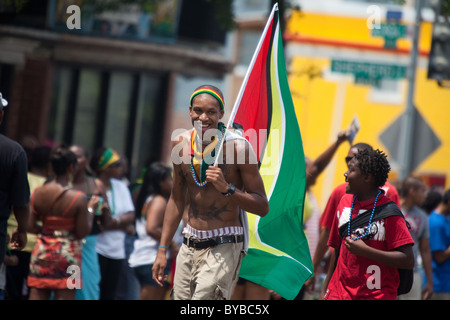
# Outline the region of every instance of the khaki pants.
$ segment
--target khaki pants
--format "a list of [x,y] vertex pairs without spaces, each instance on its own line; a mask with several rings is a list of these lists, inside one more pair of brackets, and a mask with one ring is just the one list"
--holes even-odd
[[233,282],[239,271],[242,254],[243,243],[229,243],[218,245],[214,247],[199,250],[191,248],[184,244],[181,247],[177,256],[174,280],[174,285],[172,293],[172,299],[177,300],[221,300],[230,298]]

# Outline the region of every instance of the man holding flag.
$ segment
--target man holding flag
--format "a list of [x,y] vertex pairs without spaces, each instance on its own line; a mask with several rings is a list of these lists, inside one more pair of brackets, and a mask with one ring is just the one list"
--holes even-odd
[[[264,217],[269,209],[265,191],[252,148],[246,139],[228,129],[219,120],[224,116],[224,102],[222,92],[216,87],[206,85],[197,88],[191,96],[189,112],[194,128],[178,137],[173,143],[173,149],[179,149],[180,153],[174,160],[173,188],[165,214],[161,240],[153,270],[153,278],[160,285],[168,278],[163,272],[167,262],[166,253],[182,217],[186,203],[184,199],[188,198],[189,210],[187,225],[183,231],[184,240],[177,257],[174,281],[173,300],[202,300],[229,299],[233,282],[238,273],[243,251],[246,246],[244,234],[246,225],[240,221],[242,209]],[[188,160],[179,163],[179,157]],[[215,166],[213,162],[220,162],[220,166]]]
[[[180,156],[190,155],[187,165],[174,165],[174,187],[165,217],[160,248],[153,270],[153,276],[158,283],[164,280],[163,271],[166,261],[165,256],[166,246],[171,240],[184,209],[184,188],[187,187],[190,203],[188,227],[184,234],[198,236],[206,235],[201,231],[232,226],[242,226],[245,237],[244,244],[247,254],[242,259],[239,276],[274,291],[286,299],[295,299],[304,283],[313,274],[311,257],[303,228],[303,212],[306,187],[305,159],[298,122],[289,88],[278,16],[278,7],[275,3],[251,62],[226,127],[219,122],[223,115],[223,95],[213,87],[201,87],[192,94],[190,112],[195,129],[181,136],[173,144],[173,149],[180,149]],[[175,297],[190,298],[189,291],[199,290],[186,281],[180,285],[188,289],[184,296],[178,296],[177,289],[182,280],[175,274]],[[206,133],[209,129],[216,129],[217,135],[204,135],[205,148],[199,148],[199,133]],[[203,251],[193,251],[186,259],[196,259]],[[234,277],[238,267],[221,270]],[[181,273],[183,259],[177,260],[177,272]],[[216,167],[217,162],[226,158],[225,165]],[[242,137],[235,133],[230,128],[242,131]],[[230,282],[225,296],[229,297]],[[191,298],[203,298],[195,293]],[[238,236],[242,230],[238,227]]]

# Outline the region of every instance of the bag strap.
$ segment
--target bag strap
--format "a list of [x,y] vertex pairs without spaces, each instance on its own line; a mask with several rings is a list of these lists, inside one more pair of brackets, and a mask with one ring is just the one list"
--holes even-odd
[[[402,216],[408,228],[411,229],[411,227],[398,206],[394,201],[390,201],[386,203],[376,207],[372,221],[373,222],[387,217],[396,215],[398,216]],[[358,228],[359,228],[368,224],[370,219],[371,210],[367,210],[360,214],[352,220],[351,230],[349,231],[353,231]],[[339,232],[342,240],[347,234],[348,228],[348,222],[339,228]],[[337,261],[339,258],[341,245],[340,244],[336,251],[336,258],[334,264],[335,269],[337,265]]]
[[[396,216],[394,215],[405,217],[395,202],[390,201],[386,203],[378,206],[377,206],[373,215],[372,222],[383,219],[390,216]],[[362,227],[368,225],[370,218],[371,210],[367,210],[360,214],[358,216],[351,220],[351,231]],[[339,232],[342,239],[347,235],[348,229],[348,222],[339,228]],[[410,228],[409,223],[405,220],[406,223],[409,229]]]

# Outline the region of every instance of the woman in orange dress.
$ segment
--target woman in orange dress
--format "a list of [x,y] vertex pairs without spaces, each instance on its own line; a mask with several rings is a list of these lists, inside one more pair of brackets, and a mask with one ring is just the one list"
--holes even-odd
[[[42,300],[49,299],[52,292],[54,293],[53,300],[73,300],[77,289],[81,289],[81,258],[82,240],[90,231],[92,227],[93,213],[98,203],[98,197],[93,197],[88,204],[86,196],[83,192],[74,190],[71,186],[69,177],[71,177],[77,164],[76,156],[66,147],[62,146],[53,150],[50,158],[55,178],[34,191],[31,198],[32,211],[29,231],[38,234],[37,241],[31,256],[28,284],[30,288],[29,300]],[[38,220],[42,221],[42,227],[37,224]]]

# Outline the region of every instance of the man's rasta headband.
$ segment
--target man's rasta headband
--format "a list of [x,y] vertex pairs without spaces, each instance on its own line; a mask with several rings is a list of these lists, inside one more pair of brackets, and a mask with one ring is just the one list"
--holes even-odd
[[120,157],[117,152],[110,148],[107,148],[101,156],[97,165],[97,170],[102,170],[107,168],[114,163],[120,160]]
[[220,105],[221,110],[224,110],[224,102],[220,95],[215,91],[213,89],[205,88],[200,88],[202,89],[195,90],[191,96],[190,100],[190,104],[192,107],[192,102],[195,96],[196,96],[202,93],[207,93],[211,95],[217,99]]

